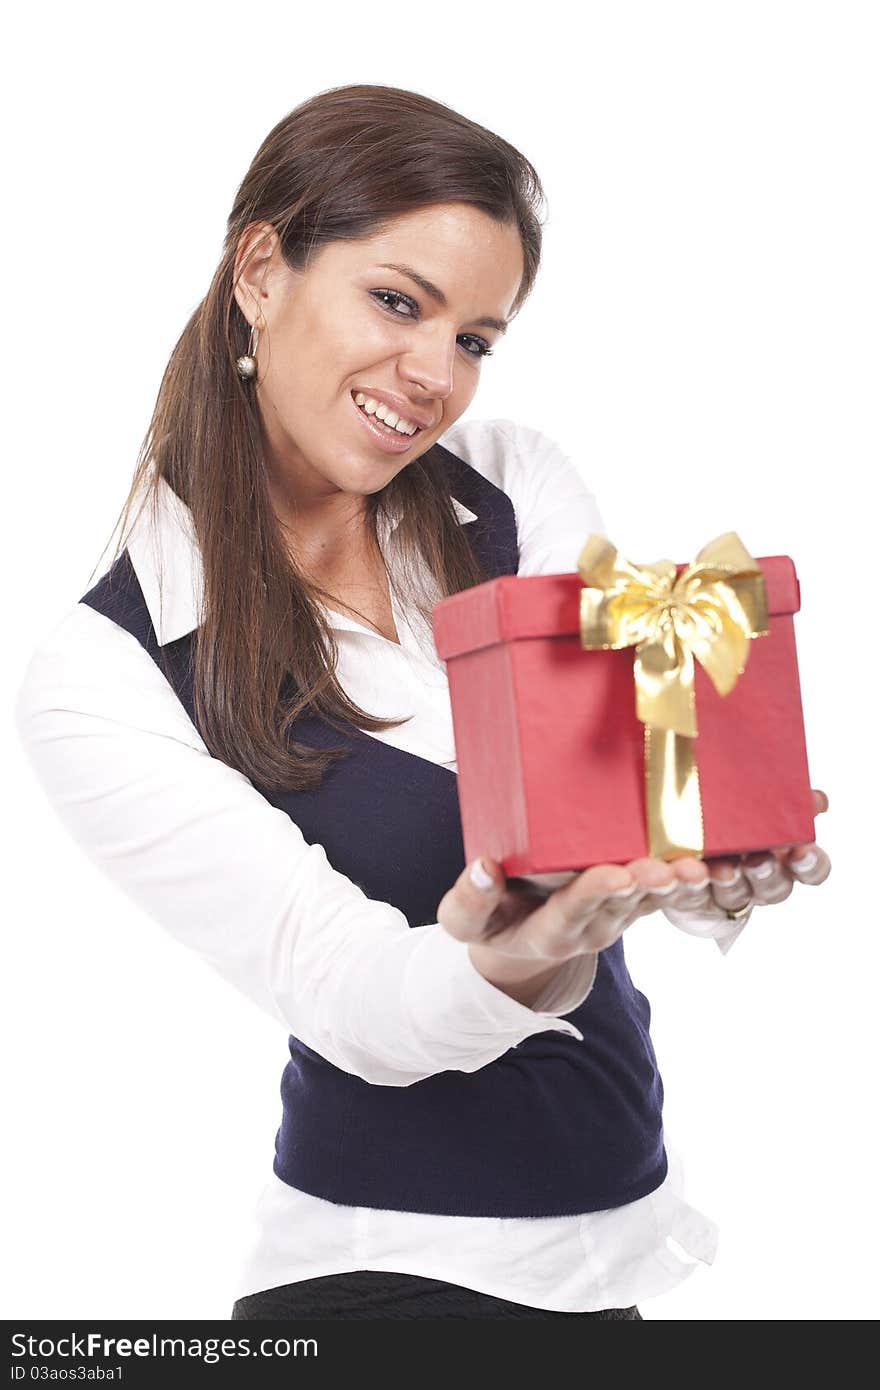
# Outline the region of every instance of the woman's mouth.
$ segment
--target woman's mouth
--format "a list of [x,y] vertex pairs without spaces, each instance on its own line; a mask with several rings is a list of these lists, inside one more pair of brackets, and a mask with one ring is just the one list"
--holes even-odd
[[414,434],[405,434],[377,419],[375,415],[367,413],[362,406],[357,404],[354,395],[350,394],[353,408],[375,444],[386,451],[396,454],[406,452],[423,431],[417,426]]

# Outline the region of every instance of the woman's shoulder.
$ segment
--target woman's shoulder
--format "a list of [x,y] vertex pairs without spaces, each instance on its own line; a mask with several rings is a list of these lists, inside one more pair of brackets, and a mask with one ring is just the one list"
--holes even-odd
[[45,682],[53,678],[60,681],[71,675],[88,669],[91,662],[100,662],[103,652],[120,644],[125,649],[131,640],[126,633],[125,640],[120,642],[120,629],[81,599],[61,610],[31,645],[23,674],[32,682],[38,679]]
[[576,485],[588,492],[592,491],[580,468],[559,441],[546,431],[505,417],[501,418],[457,420],[439,439],[439,443],[516,501],[525,493],[529,495],[543,485],[555,486],[562,484]]
[[594,489],[583,469],[555,437],[543,430],[506,418],[457,420],[440,438],[438,442],[511,497],[517,513],[525,515],[559,503],[566,499],[595,499]]
[[558,442],[544,431],[508,418],[470,418],[456,421],[439,439],[440,444],[455,454],[497,486],[510,494],[524,473],[534,471],[536,456],[543,456],[549,468],[573,466]]
[[519,574],[567,572],[576,568],[577,558],[588,534],[606,534],[605,526],[593,488],[576,460],[569,456],[559,442],[545,431],[506,418],[458,420],[440,439],[441,444],[505,492],[511,500],[516,515],[520,558]]

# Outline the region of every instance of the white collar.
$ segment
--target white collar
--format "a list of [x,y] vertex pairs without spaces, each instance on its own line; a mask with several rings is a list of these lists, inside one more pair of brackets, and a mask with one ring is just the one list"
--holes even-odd
[[[162,646],[192,632],[203,621],[204,582],[202,561],[191,512],[164,478],[159,478],[155,505],[140,492],[134,504],[134,519],[125,543],[148,608],[158,644]],[[342,615],[321,605],[331,626],[346,630],[353,625]],[[459,525],[476,520],[476,514],[451,497]],[[401,519],[399,514],[391,517],[380,540],[383,547]]]

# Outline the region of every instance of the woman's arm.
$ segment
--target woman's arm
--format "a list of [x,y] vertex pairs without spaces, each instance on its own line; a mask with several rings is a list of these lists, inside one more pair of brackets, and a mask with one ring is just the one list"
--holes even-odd
[[[555,1013],[530,1009],[491,984],[475,969],[466,946],[436,923],[413,929],[393,905],[373,900],[329,863],[321,845],[309,845],[291,819],[262,796],[246,776],[211,756],[188,715],[153,660],[132,635],[86,604],[77,604],[32,655],[15,700],[15,724],[32,769],[60,820],[98,869],[146,913],[321,1056],[372,1083],[403,1086],[444,1070],[476,1071],[531,1035],[552,1029],[583,1036]],[[566,978],[584,977],[583,963]],[[565,999],[555,1012],[569,1011]]]

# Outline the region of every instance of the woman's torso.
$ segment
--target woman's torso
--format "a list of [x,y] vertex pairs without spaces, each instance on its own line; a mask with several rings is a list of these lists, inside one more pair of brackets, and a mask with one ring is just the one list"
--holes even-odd
[[[631,1304],[686,1276],[692,1269],[671,1256],[665,1239],[690,1231],[690,1247],[699,1259],[711,1258],[712,1224],[686,1208],[670,1178],[638,1200],[603,1210],[549,1218],[473,1217],[344,1205],[301,1190],[276,1178],[269,1181],[261,1206],[263,1218],[240,1294],[302,1277],[354,1268],[389,1268],[467,1283],[486,1292],[564,1311]],[[430,649],[430,634],[397,604],[392,591],[376,588],[377,571],[357,574],[354,589],[339,593],[325,585],[343,605],[360,608],[366,624],[338,610],[328,609],[339,645],[338,679],[354,701],[382,716],[410,715],[407,723],[375,735],[381,743],[453,772],[456,760],[444,670]],[[573,470],[544,437],[506,422],[471,422],[443,438],[446,445],[509,492],[519,521],[525,572],[557,572],[571,568],[585,533],[602,529],[594,501]],[[613,1287],[609,1272],[616,1265],[625,1285]],[[456,1268],[444,1264],[444,1249]],[[383,709],[372,696],[387,699]]]

